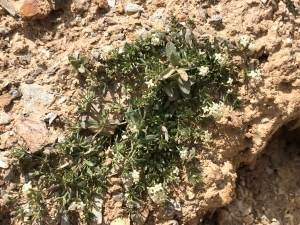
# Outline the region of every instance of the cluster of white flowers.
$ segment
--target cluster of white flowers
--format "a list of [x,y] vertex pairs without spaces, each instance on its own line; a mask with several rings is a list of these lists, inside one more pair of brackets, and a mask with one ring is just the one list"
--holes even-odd
[[151,37],[151,44],[155,46],[159,45],[161,42],[160,38],[158,34],[152,34]]
[[137,170],[133,170],[133,171],[131,175],[133,179],[133,181],[135,184],[138,183],[140,179],[140,175],[138,171]]
[[206,76],[209,72],[209,67],[205,66],[201,66],[199,69],[199,75],[204,76]]
[[160,183],[158,184],[157,184],[153,187],[149,187],[147,188],[148,190],[149,195],[153,202],[158,203],[156,204],[163,203],[167,200],[167,195],[161,183]]
[[224,112],[225,106],[223,102],[215,103],[213,102],[212,106],[208,107],[207,106],[203,108],[204,112],[205,115],[208,116],[212,116],[217,120],[218,120],[222,117]]
[[177,167],[176,166],[172,172],[174,175],[178,176],[179,174],[179,168]]
[[146,83],[148,88],[154,87],[156,85],[154,84],[152,79],[148,80],[150,81],[144,82]]
[[22,208],[23,212],[28,215],[31,213],[30,206],[28,202],[24,204],[23,203]]
[[27,196],[32,188],[31,181],[30,182],[23,184],[22,188],[22,192],[24,196],[24,197],[28,197]]
[[211,140],[212,134],[212,133],[207,132],[209,131],[204,131],[203,142],[209,142]]
[[129,127],[128,127],[131,132],[133,133],[137,133],[139,130],[138,130],[136,125],[131,126],[133,125],[131,124],[129,124]]
[[225,66],[227,64],[228,60],[228,56],[226,54],[216,53],[214,55],[215,59],[221,66]]
[[232,85],[233,79],[231,78],[229,78],[227,82],[227,84]]
[[250,39],[247,35],[244,35],[240,36],[240,38],[239,43],[242,48],[246,48],[248,45],[250,41]]
[[248,72],[248,77],[249,77],[254,81],[258,83],[258,82],[262,81],[261,73],[259,69],[255,69],[257,70],[251,70],[249,74]]
[[180,154],[180,158],[185,161],[191,161],[195,156],[195,150],[193,147],[190,151],[187,147],[182,147],[182,150],[178,153]]
[[85,206],[86,205],[82,202],[72,202],[69,207],[70,212],[71,211],[78,210],[83,210]]

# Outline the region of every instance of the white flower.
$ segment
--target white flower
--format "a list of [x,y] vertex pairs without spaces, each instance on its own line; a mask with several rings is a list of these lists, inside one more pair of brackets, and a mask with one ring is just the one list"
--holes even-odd
[[226,54],[216,53],[214,55],[215,59],[221,66],[225,66],[226,65],[228,60],[228,56]]
[[128,138],[128,136],[127,135],[123,135],[121,136],[123,140],[129,139]]
[[233,91],[233,89],[229,89],[228,88],[227,93],[232,93]]
[[[223,102],[218,103],[214,103],[213,101],[212,107],[211,105],[208,109],[206,108],[205,107],[204,113],[207,113],[207,116],[211,116],[210,115],[214,117],[214,118],[218,120],[219,119],[223,116],[224,111],[225,107]],[[208,110],[208,114],[207,112]]]
[[256,69],[257,70],[251,70],[249,74],[248,72],[248,77],[249,77],[255,82],[260,82],[262,79],[260,70]]
[[231,78],[229,78],[227,82],[227,84],[232,85],[233,79]]
[[177,167],[176,166],[172,172],[173,174],[178,176],[179,174],[179,168]]
[[32,188],[31,181],[26,184],[23,184],[22,188],[22,192],[24,196],[27,196]]
[[80,202],[72,202],[69,207],[70,212],[71,211],[78,210],[83,210],[85,206],[85,205],[82,201]]
[[185,161],[191,161],[195,156],[195,150],[193,147],[190,151],[187,147],[182,147],[182,150],[178,153],[180,154],[180,158]]
[[247,35],[243,35],[241,36],[240,37],[239,44],[244,48],[246,48],[248,45],[250,41],[249,37]]
[[204,142],[209,142],[211,140],[212,134],[212,133],[207,132],[209,131],[204,131],[203,143]]
[[30,206],[28,202],[27,203],[22,205],[23,212],[26,214],[29,214],[30,212]]
[[156,34],[152,34],[151,37],[152,35],[151,40],[151,44],[155,46],[159,45],[161,41],[158,35]]
[[206,76],[209,72],[209,67],[205,66],[201,66],[199,69],[199,75],[204,76]]
[[148,88],[153,87],[156,85],[154,84],[152,79],[148,80],[150,81],[144,82],[146,83]]
[[135,184],[138,183],[140,179],[140,175],[138,171],[137,170],[133,170],[133,171],[131,175],[133,179],[133,181]]
[[148,190],[149,195],[153,202],[158,203],[156,204],[163,203],[167,200],[167,195],[161,183],[160,183],[158,184],[157,184],[153,187],[149,187],[147,188]]
[[134,127],[129,127],[129,129],[132,133],[136,133],[140,130],[138,130],[136,125],[132,126]]

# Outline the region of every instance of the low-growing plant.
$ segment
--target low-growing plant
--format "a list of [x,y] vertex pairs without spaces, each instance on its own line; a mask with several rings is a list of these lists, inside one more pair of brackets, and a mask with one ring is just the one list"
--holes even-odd
[[[193,21],[188,21],[188,27],[182,26],[175,18],[171,18],[168,32],[164,33],[156,31],[145,36],[141,36],[131,44],[126,44],[122,50],[118,49],[114,50],[105,59],[101,58],[95,66],[89,65],[87,58],[76,59],[69,56],[70,62],[78,73],[86,76],[86,90],[77,102],[78,110],[76,120],[65,140],[57,144],[54,151],[42,155],[43,159],[34,175],[39,177],[39,187],[45,191],[47,198],[52,198],[61,211],[83,211],[86,222],[93,218],[92,210],[96,208],[93,199],[102,195],[106,188],[106,178],[112,176],[121,177],[126,191],[124,199],[129,212],[135,210],[140,201],[146,201],[146,193],[155,204],[163,204],[168,201],[168,185],[173,184],[186,177],[194,185],[201,185],[201,173],[196,158],[202,147],[213,138],[205,124],[219,120],[222,116],[227,105],[237,109],[240,103],[234,87],[239,83],[236,69],[231,62],[226,42],[221,42],[216,39],[197,40],[192,31],[195,25]],[[116,97],[110,102],[106,102],[105,97],[109,94]],[[17,157],[23,156],[25,152],[20,152]],[[110,122],[113,117],[118,122]],[[251,78],[257,78],[253,72]]]

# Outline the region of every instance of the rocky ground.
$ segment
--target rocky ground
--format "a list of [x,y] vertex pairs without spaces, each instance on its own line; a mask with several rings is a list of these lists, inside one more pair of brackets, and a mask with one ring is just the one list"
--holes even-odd
[[[199,36],[213,35],[227,39],[232,43],[236,43],[242,35],[248,35],[255,43],[252,54],[247,57],[248,63],[254,67],[259,66],[263,74],[263,83],[240,87],[239,91],[243,104],[243,109],[228,113],[214,126],[214,141],[197,156],[202,169],[203,185],[196,189],[184,183],[178,188],[171,191],[182,207],[177,210],[157,211],[145,210],[145,224],[276,224],[296,225],[300,223],[300,182],[298,174],[300,169],[298,136],[300,121],[300,74],[299,70],[300,60],[300,6],[298,1],[257,0],[217,1],[176,0],[130,1],[119,0],[29,1],[14,1],[0,0],[0,190],[1,224],[10,224],[9,210],[5,208],[4,190],[13,190],[25,182],[24,177],[18,178],[12,169],[10,158],[10,147],[17,143],[26,143],[32,153],[46,146],[51,148],[66,128],[64,122],[66,118],[71,118],[75,109],[71,101],[81,92],[82,82],[79,76],[73,73],[67,59],[68,55],[79,56],[88,56],[92,63],[112,49],[119,47],[152,30],[165,30],[168,19],[174,14],[181,22],[189,18],[194,20],[196,24],[194,31]],[[122,206],[109,196],[105,204],[103,212],[105,224],[131,224],[124,214]],[[233,61],[240,66],[246,64],[243,58],[236,56]]]

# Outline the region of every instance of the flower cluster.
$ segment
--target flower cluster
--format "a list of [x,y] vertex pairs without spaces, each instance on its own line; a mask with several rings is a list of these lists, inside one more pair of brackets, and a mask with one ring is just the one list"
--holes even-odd
[[240,38],[239,43],[242,48],[246,48],[248,45],[250,41],[250,38],[246,35],[242,35]]
[[178,153],[180,154],[180,158],[184,161],[191,161],[195,156],[195,150],[193,147],[190,151],[187,147],[182,147],[182,150]]
[[30,192],[30,191],[32,188],[31,181],[27,183],[25,183],[22,187],[22,192],[25,198],[26,197],[27,197]]
[[152,79],[151,79],[148,81],[144,83],[146,84],[148,88],[154,87],[156,85],[154,84]]
[[262,81],[261,73],[259,69],[255,69],[257,70],[251,70],[249,74],[248,72],[248,77],[250,77],[253,81],[258,83],[258,82]]
[[72,202],[70,206],[69,207],[70,212],[71,211],[78,210],[83,210],[85,206],[85,204],[84,203],[80,201],[81,202]]
[[151,44],[155,46],[160,45],[161,41],[159,35],[157,34],[152,34],[151,37]]
[[207,132],[209,131],[204,131],[203,142],[209,142],[211,140],[212,134],[212,133]]
[[201,66],[199,69],[198,67],[199,71],[199,75],[204,76],[206,76],[209,72],[209,67],[205,66]]
[[131,175],[133,179],[133,181],[135,184],[138,183],[140,179],[140,175],[138,171],[137,170],[133,170],[133,171]]
[[207,106],[203,108],[204,114],[207,116],[212,116],[217,120],[218,120],[222,117],[224,112],[225,106],[223,102],[215,103],[213,101],[212,106],[208,107]]
[[158,204],[160,203],[164,203],[167,199],[167,195],[161,183],[157,184],[153,187],[148,187],[148,192],[152,201]]
[[216,53],[214,55],[215,59],[221,66],[225,66],[227,64],[228,60],[228,56],[226,54]]

